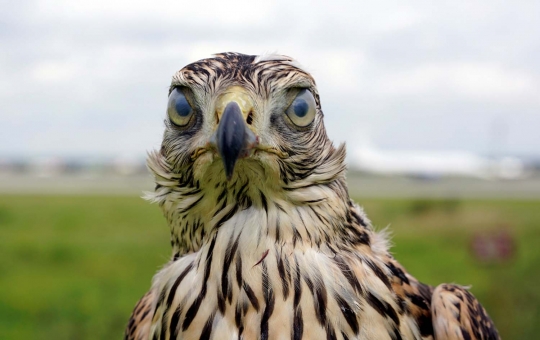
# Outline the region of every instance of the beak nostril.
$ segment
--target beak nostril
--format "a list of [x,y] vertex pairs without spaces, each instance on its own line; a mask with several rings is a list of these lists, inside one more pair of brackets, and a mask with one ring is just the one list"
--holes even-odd
[[253,121],[253,113],[254,112],[250,111],[247,117],[246,122],[249,125],[251,125]]

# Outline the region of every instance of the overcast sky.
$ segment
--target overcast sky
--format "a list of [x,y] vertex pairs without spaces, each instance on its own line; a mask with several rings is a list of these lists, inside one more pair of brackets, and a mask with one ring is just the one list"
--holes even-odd
[[143,157],[146,151],[159,146],[171,74],[187,64],[216,52],[233,51],[252,54],[276,51],[296,58],[315,78],[319,87],[326,124],[331,138],[336,142],[347,141],[350,150],[365,142],[386,150],[461,150],[484,154],[511,154],[540,156],[540,1],[534,1],[408,1],[322,1],[316,4],[309,1],[153,1],[0,1],[0,156],[70,156]]

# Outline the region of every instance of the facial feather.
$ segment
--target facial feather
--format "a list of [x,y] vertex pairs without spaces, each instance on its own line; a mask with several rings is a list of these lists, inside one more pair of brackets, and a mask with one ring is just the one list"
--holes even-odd
[[[336,149],[326,134],[318,93],[314,79],[290,58],[273,56],[257,57],[237,54],[217,54],[214,58],[201,60],[183,68],[173,76],[171,88],[181,87],[193,108],[193,117],[187,128],[179,128],[166,118],[164,137],[160,151],[151,153],[148,159],[149,167],[156,177],[156,193],[147,197],[161,205],[174,229],[173,244],[178,237],[183,249],[197,249],[196,245],[188,242],[200,243],[202,231],[207,235],[212,231],[203,228],[195,232],[183,230],[188,225],[174,226],[187,210],[199,204],[201,213],[232,199],[247,207],[253,204],[264,205],[261,195],[267,200],[285,199],[300,203],[321,199],[328,196],[329,188],[316,185],[343,179],[345,150],[343,146]],[[251,157],[239,160],[231,181],[227,181],[222,164],[215,150],[207,150],[209,141],[219,122],[219,118],[216,114],[216,100],[231,87],[243,87],[253,104],[250,128],[257,134],[259,143],[266,148],[277,150],[278,154],[257,150]],[[308,89],[314,95],[316,106],[316,114],[311,124],[301,128],[294,125],[284,113],[300,87]],[[202,223],[207,227],[212,221],[201,216]]]

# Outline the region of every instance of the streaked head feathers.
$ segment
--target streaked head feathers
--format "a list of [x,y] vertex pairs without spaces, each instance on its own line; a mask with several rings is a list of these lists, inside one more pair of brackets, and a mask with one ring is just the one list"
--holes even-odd
[[[177,126],[169,114],[165,121],[166,129],[160,153],[152,153],[149,162],[150,168],[162,179],[176,177],[178,186],[203,187],[226,181],[226,174],[217,149],[212,147],[212,136],[216,131],[223,111],[224,101],[242,96],[243,101],[237,100],[247,127],[257,138],[257,145],[249,156],[238,160],[230,185],[241,186],[248,179],[269,190],[298,186],[334,180],[344,172],[344,148],[335,149],[325,131],[319,96],[314,79],[291,58],[274,54],[270,55],[254,56],[232,53],[221,53],[185,66],[173,76],[170,91],[171,96],[180,90],[192,108],[192,117],[186,126]],[[294,116],[295,112],[290,108],[296,97],[302,95],[307,98],[299,107],[301,117]],[[313,114],[309,113],[309,105],[313,105]],[[305,103],[312,98],[313,104]],[[155,199],[159,200],[159,190]]]

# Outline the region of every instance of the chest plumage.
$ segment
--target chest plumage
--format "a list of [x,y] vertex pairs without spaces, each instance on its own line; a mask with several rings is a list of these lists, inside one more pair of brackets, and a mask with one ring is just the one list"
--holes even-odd
[[[358,243],[351,243],[348,249],[339,249],[342,246],[323,243],[318,247],[302,239],[293,244],[288,241],[277,243],[273,237],[254,238],[251,232],[256,229],[255,224],[265,220],[266,214],[277,214],[274,220],[281,223],[268,229],[278,230],[295,219],[294,213],[289,214],[273,207],[271,202],[266,211],[252,207],[236,214],[221,226],[219,232],[212,237],[210,243],[197,252],[172,261],[156,276],[152,290],[158,295],[152,325],[152,333],[169,338],[199,339],[214,335],[216,339],[270,339],[288,338],[295,339],[341,338],[384,339],[418,339],[431,334],[429,328],[421,331],[418,324],[429,318],[429,288],[411,281],[386,253],[376,254],[371,249],[373,241],[384,249],[384,240],[375,234],[357,237]],[[398,295],[394,287],[408,291],[409,295]],[[313,223],[305,217],[303,223]],[[424,308],[413,304],[413,299]]]

